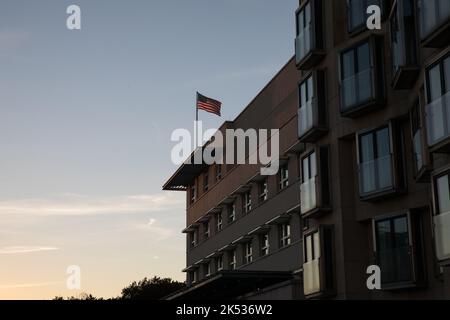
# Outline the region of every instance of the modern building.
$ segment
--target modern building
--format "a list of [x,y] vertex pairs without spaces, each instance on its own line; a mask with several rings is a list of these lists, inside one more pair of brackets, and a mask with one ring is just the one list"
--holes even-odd
[[[165,185],[164,190],[186,190],[187,277],[188,289],[173,295],[173,299],[237,298],[248,299],[450,299],[450,36],[450,0],[301,0],[296,15],[296,54],[235,120],[224,124],[219,130],[230,128],[280,129],[280,170],[276,176],[261,176],[257,165],[182,165]],[[369,30],[367,8],[375,3],[381,10],[381,29]],[[381,273],[381,289],[370,290],[367,285],[372,266],[379,266]]]

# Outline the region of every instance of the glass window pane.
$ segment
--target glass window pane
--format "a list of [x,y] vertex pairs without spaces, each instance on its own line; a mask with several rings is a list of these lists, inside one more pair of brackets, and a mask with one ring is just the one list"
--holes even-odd
[[390,155],[390,143],[389,132],[389,128],[384,128],[384,129],[377,131],[376,135],[377,135],[377,153],[378,158],[381,158]]
[[450,213],[450,198],[449,181],[449,177],[450,176],[446,175],[437,179],[436,184],[437,184],[437,188],[438,206],[439,214]]
[[358,62],[358,72],[360,72],[369,69],[371,64],[370,61],[370,52],[369,45],[370,44],[366,43],[357,48]]
[[441,78],[440,69],[440,65],[438,65],[429,70],[429,85],[430,99],[429,103],[441,97],[442,95]]
[[311,166],[310,178],[317,176],[317,169],[316,162],[317,164],[316,158],[316,154],[314,151],[310,156],[310,168]]
[[355,74],[354,61],[354,52],[355,51],[351,50],[343,54],[342,61],[343,64],[342,69],[342,73],[343,79],[346,79],[351,77]]
[[313,236],[314,248],[314,259],[316,259],[320,258],[321,254],[320,245],[320,241],[319,232],[315,232]]
[[362,163],[373,160],[375,157],[374,152],[373,139],[373,135],[371,132],[370,134],[362,135],[360,138],[360,162]]
[[310,235],[306,237],[306,262],[309,262],[313,260],[312,251],[313,246],[312,245],[312,236]]
[[444,60],[444,68],[445,86],[445,92],[449,92],[450,90],[450,57],[449,57]]
[[312,76],[308,78],[307,83],[307,96],[308,101],[312,100],[314,96],[313,81]]
[[302,166],[302,178],[304,182],[310,178],[309,167],[309,158],[307,157],[302,160],[303,165]]

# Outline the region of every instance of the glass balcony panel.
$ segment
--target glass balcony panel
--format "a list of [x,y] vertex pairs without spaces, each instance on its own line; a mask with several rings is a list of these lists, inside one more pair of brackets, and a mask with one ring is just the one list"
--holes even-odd
[[320,274],[320,259],[316,259],[309,262],[303,264],[303,270],[304,292],[305,295],[310,295],[315,293],[319,293],[321,289]]
[[374,97],[373,90],[373,71],[371,68],[362,71],[349,78],[343,80],[341,85],[342,105],[342,112],[352,108],[353,106],[361,104],[369,100]]
[[379,265],[382,271],[381,280],[383,284],[390,284],[398,282],[405,282],[413,280],[413,268],[412,263],[411,250],[409,246],[405,246],[399,247],[397,248],[385,249],[381,252],[378,252],[378,257]]
[[307,55],[311,50],[311,26],[309,23],[299,34],[296,39],[296,60],[297,64],[301,62]]
[[426,110],[426,114],[428,134],[428,142],[430,146],[431,146],[450,136],[450,91],[443,96],[439,98],[427,105]]
[[429,35],[444,22],[450,17],[450,1],[446,0],[422,0],[420,3],[421,30],[422,40]]
[[314,124],[313,119],[313,101],[309,99],[304,105],[300,107],[299,112],[299,135],[302,136],[313,127]]
[[444,260],[450,258],[450,211],[446,211],[434,217],[435,236],[436,248],[436,253],[439,260]]
[[368,161],[360,164],[360,194],[363,195],[378,191],[381,191],[385,189],[393,187],[392,168],[392,155],[387,156]]
[[304,214],[316,208],[317,208],[316,187],[316,177],[315,177],[311,179],[310,179],[302,184],[300,188],[301,202],[301,213]]

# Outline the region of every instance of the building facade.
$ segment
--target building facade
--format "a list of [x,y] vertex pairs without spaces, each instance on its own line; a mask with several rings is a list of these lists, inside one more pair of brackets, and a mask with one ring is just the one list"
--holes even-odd
[[[261,176],[257,165],[182,165],[164,186],[164,190],[184,190],[187,195],[187,282],[189,287],[171,298],[314,299],[450,299],[450,106],[450,0],[301,0],[296,15],[295,56],[274,78],[234,121],[225,123],[219,130],[230,128],[280,129],[280,170],[276,176]],[[367,8],[375,3],[381,10],[381,29],[369,30]],[[370,290],[367,285],[372,266],[378,266],[381,272],[381,288]]]

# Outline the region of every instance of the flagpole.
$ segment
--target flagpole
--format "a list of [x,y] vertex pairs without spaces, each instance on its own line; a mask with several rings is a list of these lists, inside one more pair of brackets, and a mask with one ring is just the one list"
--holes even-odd
[[194,131],[195,129],[194,136],[195,137],[194,152],[198,147],[198,92],[196,92],[196,103],[195,107],[196,113]]

